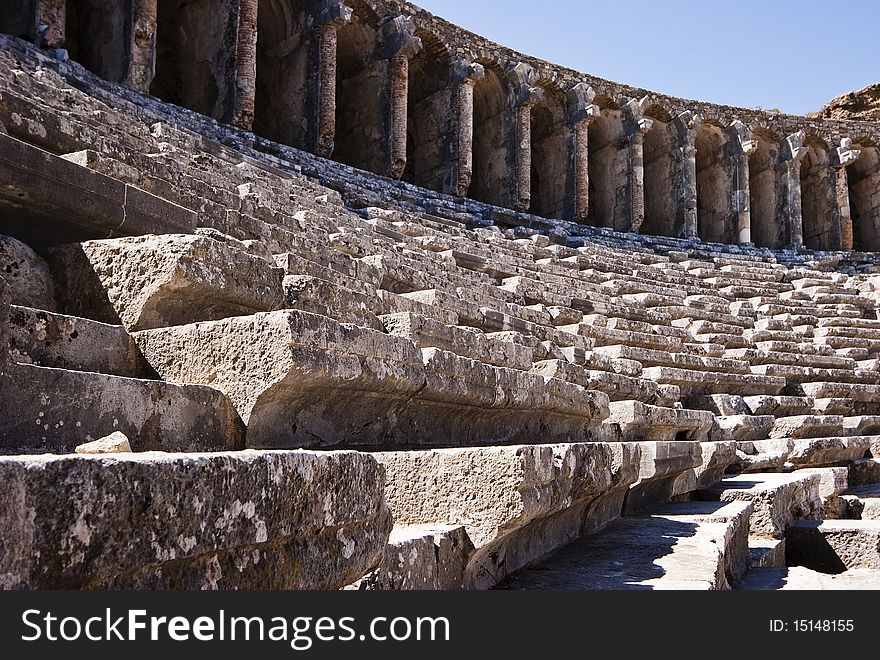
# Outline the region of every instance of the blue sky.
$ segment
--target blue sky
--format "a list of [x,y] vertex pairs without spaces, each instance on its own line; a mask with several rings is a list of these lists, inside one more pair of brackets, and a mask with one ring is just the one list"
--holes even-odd
[[738,106],[776,108],[795,115],[817,110],[833,97],[880,80],[880,3],[876,0],[731,0],[724,2],[709,0],[617,0],[413,0],[417,5],[452,22],[519,51],[605,78],[671,95]]

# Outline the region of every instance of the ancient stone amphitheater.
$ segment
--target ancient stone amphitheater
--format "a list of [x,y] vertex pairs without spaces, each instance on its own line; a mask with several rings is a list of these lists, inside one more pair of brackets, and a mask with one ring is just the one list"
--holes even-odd
[[720,589],[880,587],[880,336],[880,123],[797,117],[671,98],[567,70],[498,46],[399,0],[33,0],[0,0],[0,300],[0,588]]

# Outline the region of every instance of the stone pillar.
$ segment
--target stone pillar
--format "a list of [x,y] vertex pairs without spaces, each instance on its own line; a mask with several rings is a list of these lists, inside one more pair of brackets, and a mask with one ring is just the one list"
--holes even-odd
[[408,91],[409,73],[409,56],[402,54],[398,54],[391,59],[390,88],[391,134],[390,143],[391,155],[389,173],[390,178],[398,179],[403,175],[407,160]]
[[407,18],[400,16],[386,20],[382,25],[383,55],[388,61],[389,73],[389,90],[388,94],[390,123],[388,127],[387,162],[385,174],[392,178],[399,179],[404,172],[406,164],[409,64],[409,60],[422,49],[422,40],[413,35],[413,27]]
[[531,200],[531,110],[535,101],[530,98],[514,108],[516,137],[515,164],[515,210],[525,212],[529,211]]
[[239,0],[237,40],[236,47],[235,76],[235,93],[232,125],[245,130],[251,130],[253,126],[256,88],[258,4],[258,0]]
[[803,235],[801,189],[801,163],[808,150],[804,145],[805,134],[802,130],[787,137],[783,142],[781,157],[781,162],[777,169],[778,174],[783,177],[786,193],[784,204],[784,221],[787,225],[789,238],[789,247],[799,249],[803,248]]
[[513,123],[512,129],[513,134],[508,144],[513,146],[512,159],[513,172],[509,172],[510,188],[508,192],[509,205],[517,211],[524,212],[528,211],[531,203],[531,109],[543,96],[543,90],[533,86],[537,76],[532,66],[520,61],[506,71],[510,95],[509,105]]
[[37,45],[44,48],[53,49],[63,47],[65,40],[66,0],[36,0],[36,19],[35,32]]
[[678,229],[677,237],[688,239],[694,239],[698,237],[696,160],[696,137],[702,121],[700,115],[695,115],[689,111],[685,111],[676,117],[673,122],[677,134],[679,146],[676,153],[677,167],[676,178],[678,193],[676,204]]
[[751,244],[750,197],[749,179],[750,181],[749,158],[758,148],[758,142],[753,140],[749,129],[740,120],[736,120],[730,125],[735,137],[731,141],[732,154],[735,182],[733,198],[734,210],[737,217],[737,239],[739,244]]
[[129,46],[129,62],[127,74],[124,82],[131,87],[141,91],[148,92],[155,73],[157,14],[157,0],[133,0],[131,21],[132,35],[131,42]]
[[832,163],[834,168],[835,188],[835,210],[837,230],[838,250],[853,250],[853,228],[849,195],[847,167],[855,162],[861,155],[860,151],[852,149],[852,140],[844,137],[833,155]]
[[466,195],[471,182],[473,171],[474,88],[478,80],[483,79],[485,72],[482,65],[462,62],[455,67],[453,79],[453,84],[457,84],[455,99],[456,124],[455,128],[456,162],[456,172],[453,194],[462,197]]
[[573,220],[580,222],[586,222],[589,214],[589,125],[600,116],[600,108],[592,103],[595,93],[590,86],[585,83],[579,83],[568,90],[567,95],[569,122],[572,126],[572,174],[574,182],[573,189]]
[[317,18],[314,33],[317,57],[316,70],[316,126],[314,152],[320,157],[331,158],[334,149],[336,126],[337,47],[338,43],[337,32],[340,27],[350,21],[354,11],[345,5],[337,3],[330,6]]
[[635,233],[639,232],[644,221],[645,213],[644,186],[644,137],[653,126],[653,120],[642,117],[640,113],[634,116],[634,123],[628,136],[629,148],[629,171],[630,221],[629,231]]

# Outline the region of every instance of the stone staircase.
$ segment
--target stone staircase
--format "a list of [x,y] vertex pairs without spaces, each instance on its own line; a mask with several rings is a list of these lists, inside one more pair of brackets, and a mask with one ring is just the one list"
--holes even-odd
[[[781,572],[823,571],[814,581],[837,588],[875,583],[878,560],[875,524],[880,444],[880,329],[874,255],[782,252],[616,233],[510,213],[489,226],[487,208],[444,199],[276,145],[271,156],[254,137],[98,79],[73,64],[55,63],[21,42],[0,36],[0,316],[0,472],[0,587],[93,588],[686,588],[777,587]],[[119,431],[129,438],[133,452],[91,457],[73,453],[79,445]]]

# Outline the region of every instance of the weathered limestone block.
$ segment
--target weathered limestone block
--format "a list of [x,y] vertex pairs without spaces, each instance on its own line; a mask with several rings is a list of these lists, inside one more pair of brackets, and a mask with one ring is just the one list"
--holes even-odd
[[241,452],[210,454],[133,454],[110,457],[14,457],[0,459],[0,529],[0,588],[221,589],[336,589],[353,582],[378,564],[391,529],[391,516],[383,500],[383,470],[372,457],[349,452]]
[[431,526],[397,526],[392,531],[380,565],[348,589],[363,590],[441,590],[446,591],[463,589],[465,570],[474,550],[464,527],[435,525]]
[[615,401],[610,404],[610,422],[620,425],[623,441],[660,441],[685,440],[706,441],[715,419],[714,415],[707,411],[666,408],[643,404],[637,401]]
[[652,505],[668,501],[675,497],[694,491],[697,486],[697,470],[702,465],[703,459],[701,442],[676,441],[672,442],[638,442],[640,459],[639,478],[630,488],[626,495],[623,512],[629,514],[646,509]]
[[249,446],[274,447],[363,446],[413,444],[441,446],[545,441],[550,438],[565,441],[591,440],[590,429],[607,416],[607,396],[557,379],[547,379],[526,372],[490,366],[437,349],[420,350],[407,339],[335,322],[327,317],[292,310],[134,333],[135,338],[149,363],[168,381],[210,384],[227,393],[248,426]]
[[700,447],[702,458],[702,464],[695,469],[697,488],[708,488],[718,483],[725,475],[729,467],[737,462],[736,442],[701,442]]
[[722,501],[750,501],[754,506],[754,512],[750,520],[750,533],[755,536],[782,538],[786,529],[794,520],[808,518],[824,509],[824,503],[822,499],[822,475],[817,471],[812,470],[805,473],[797,472],[789,474],[775,473],[754,474],[725,478],[716,489],[705,492]]
[[809,414],[813,412],[814,400],[808,397],[776,396],[751,396],[743,398],[752,415],[772,415],[780,417]]
[[8,326],[8,346],[12,361],[40,366],[140,378],[145,376],[146,365],[136,345],[124,328],[85,319],[13,305],[10,310]]
[[26,306],[46,310],[57,310],[57,305],[52,277],[48,264],[27,245],[11,237],[0,235],[0,273],[5,278],[10,289],[12,304]]
[[398,525],[464,525],[476,550],[465,571],[464,588],[487,588],[496,584],[510,573],[544,556],[582,534],[597,531],[619,516],[627,488],[639,478],[640,446],[626,443],[591,443],[587,444],[477,448],[405,452],[385,452],[374,455],[386,468],[386,499]]
[[0,369],[0,453],[69,453],[85,441],[100,438],[118,430],[130,437],[135,451],[219,451],[243,448],[244,426],[230,402],[222,393],[211,387],[175,384],[20,364],[7,364]]
[[746,374],[698,371],[666,367],[652,367],[643,370],[643,377],[664,384],[674,384],[680,387],[683,394],[705,395],[719,393],[746,395],[769,394],[779,394],[786,385],[786,380],[780,377]]
[[[172,232],[192,232],[196,226],[196,214],[178,205],[90,169],[74,159],[66,159],[30,145],[9,135],[0,133],[0,205],[7,227],[15,227],[14,233],[33,245],[50,245],[117,236]],[[40,131],[45,137],[47,128],[40,127]]]
[[51,249],[50,256],[55,272],[64,274],[65,290],[59,293],[63,306],[68,313],[108,323],[120,323],[130,330],[140,330],[274,310],[283,307],[282,271],[271,263],[221,242],[202,236],[170,234],[94,241]]
[[103,438],[77,446],[74,453],[81,454],[101,454],[128,453],[133,452],[128,438],[122,433],[117,431]]
[[793,441],[791,449],[785,461],[796,467],[820,467],[837,463],[853,461],[864,457],[865,453],[870,450],[872,443],[878,440],[880,436],[857,436],[853,437],[838,437],[799,439]]
[[659,403],[660,393],[660,386],[653,381],[609,372],[586,369],[567,360],[551,360],[539,361],[533,365],[532,372],[540,376],[560,379],[577,384],[587,389],[600,391],[608,395],[609,400],[620,401],[634,400],[649,404]]
[[779,439],[755,441],[744,441],[736,443],[737,449],[737,459],[734,464],[738,472],[764,472],[780,470],[784,465],[794,445],[794,441],[788,437]]
[[760,440],[766,438],[777,420],[771,415],[756,416],[747,414],[742,415],[716,416],[714,425],[710,431],[709,438],[716,441],[737,441]]
[[791,438],[803,438],[820,437],[840,434],[843,428],[843,418],[839,416],[804,415],[778,418],[769,433],[770,439]]
[[371,310],[372,301],[367,296],[336,285],[329,281],[310,276],[287,276],[283,278],[284,307],[288,309],[297,309],[327,316],[343,323],[350,323],[377,330],[382,330],[382,323]]
[[420,348],[437,348],[492,365],[523,370],[530,370],[532,366],[532,352],[528,347],[512,342],[489,338],[481,332],[456,326],[447,326],[433,320],[409,313],[385,315],[381,319],[385,331],[393,335],[407,338],[412,341]]
[[786,555],[789,563],[832,574],[839,573],[852,569],[867,569],[880,570],[880,520],[805,520],[793,523],[788,529],[786,535]]

